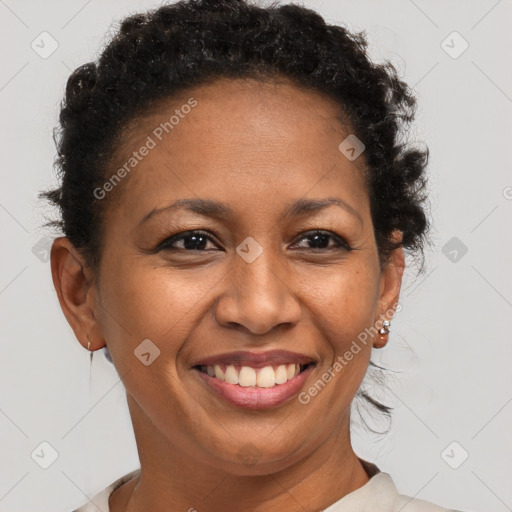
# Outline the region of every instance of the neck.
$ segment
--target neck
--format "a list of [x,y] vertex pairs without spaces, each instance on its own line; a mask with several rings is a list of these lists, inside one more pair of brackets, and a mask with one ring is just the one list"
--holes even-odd
[[140,474],[114,492],[109,502],[111,512],[139,512],[146,509],[155,512],[168,512],[170,504],[174,510],[221,512],[228,509],[235,512],[251,510],[255,512],[322,510],[367,483],[369,478],[361,463],[353,451],[350,441],[349,416],[338,430],[311,453],[287,464],[283,462],[280,469],[265,468],[255,463],[250,469],[243,467],[241,472],[221,470],[183,451],[180,442],[172,443],[156,429],[135,402],[128,398],[141,466]]

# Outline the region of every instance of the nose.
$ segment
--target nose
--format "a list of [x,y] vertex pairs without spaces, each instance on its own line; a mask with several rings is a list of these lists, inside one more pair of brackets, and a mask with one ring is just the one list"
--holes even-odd
[[256,335],[262,335],[283,324],[289,327],[297,323],[301,314],[301,306],[294,290],[299,276],[287,267],[286,263],[278,263],[278,256],[272,256],[271,251],[265,249],[257,259],[249,263],[236,254],[232,270],[226,278],[224,291],[216,302],[215,315],[218,323],[225,327],[235,327],[242,328]]

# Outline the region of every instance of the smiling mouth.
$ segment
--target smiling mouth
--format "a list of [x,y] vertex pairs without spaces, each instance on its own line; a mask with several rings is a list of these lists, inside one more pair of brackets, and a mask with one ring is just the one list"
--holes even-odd
[[231,365],[198,365],[193,368],[217,380],[242,387],[269,388],[281,385],[293,379],[308,368],[316,365],[312,362],[307,364],[300,364],[296,363],[267,366],[260,368],[254,368],[249,366]]

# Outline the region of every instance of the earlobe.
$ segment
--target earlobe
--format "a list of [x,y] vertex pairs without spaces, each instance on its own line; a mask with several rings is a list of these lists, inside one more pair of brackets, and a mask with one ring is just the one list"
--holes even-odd
[[[380,291],[378,303],[378,314],[375,323],[378,332],[375,337],[374,348],[382,348],[387,344],[391,322],[398,304],[403,275],[405,268],[405,260],[402,246],[392,252],[386,265],[381,271],[380,286]],[[393,241],[400,241],[402,237],[401,231],[394,231],[392,237]]]
[[96,350],[102,347],[105,343],[95,338],[91,333],[97,332],[98,327],[93,308],[94,298],[94,286],[91,280],[84,271],[85,263],[83,258],[66,237],[59,237],[53,241],[51,252],[51,269],[53,281],[61,308],[75,335],[84,348],[89,347],[90,350]]
[[373,343],[374,348],[383,348],[387,344],[388,340],[388,334],[389,336],[391,322],[387,319],[376,322],[376,327],[378,330],[378,339]]

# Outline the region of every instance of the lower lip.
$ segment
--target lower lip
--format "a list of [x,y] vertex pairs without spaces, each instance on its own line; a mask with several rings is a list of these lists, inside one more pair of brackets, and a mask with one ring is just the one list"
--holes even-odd
[[223,381],[202,372],[196,368],[193,369],[199,375],[212,391],[233,405],[247,409],[266,409],[279,406],[288,401],[298,394],[304,383],[315,366],[309,366],[297,376],[283,384],[278,384],[271,388],[245,387]]

